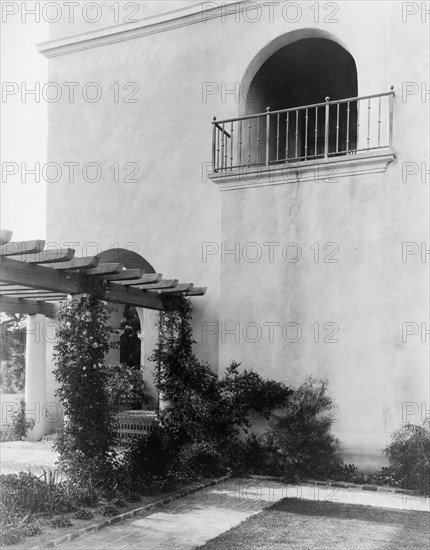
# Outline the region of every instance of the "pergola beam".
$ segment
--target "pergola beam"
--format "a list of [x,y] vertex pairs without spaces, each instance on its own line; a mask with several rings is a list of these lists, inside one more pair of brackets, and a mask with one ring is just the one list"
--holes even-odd
[[119,281],[121,285],[126,286],[133,286],[159,283],[162,279],[162,274],[154,273],[152,274],[147,274],[141,275],[143,276],[138,279],[134,280],[123,281]]
[[174,309],[171,302],[166,298],[157,295],[152,292],[133,288],[134,287],[125,287],[119,284],[109,283],[109,292],[105,299],[108,301],[125,305],[132,305],[139,307],[161,311],[165,310],[170,311]]
[[145,290],[154,290],[172,288],[177,286],[179,282],[179,280],[177,279],[163,280],[163,278],[160,282],[152,284],[147,284],[139,285],[138,289],[139,288]]
[[179,284],[177,279],[163,280],[161,275],[141,256],[133,251],[119,248],[106,250],[96,256],[90,257],[75,257],[75,250],[68,248],[44,249],[45,240],[11,241],[12,231],[0,230],[0,299],[4,311],[47,315],[46,311],[52,314],[52,306],[48,301],[62,301],[68,297],[85,293],[87,289],[86,281],[91,277],[105,281],[105,294],[99,297],[103,301],[161,311],[171,311],[175,309],[177,295],[190,296],[204,295],[206,287],[193,287],[193,283]]
[[148,292],[155,292],[160,295],[161,294],[179,294],[193,289],[193,283],[186,283],[184,284],[179,284],[176,286],[172,288],[153,290]]
[[85,270],[94,268],[99,264],[99,259],[96,255],[92,257],[74,257],[72,260],[59,263],[49,264],[44,267],[51,267],[57,270],[77,270],[81,269]]
[[45,244],[45,240],[32,240],[28,241],[23,241],[9,242],[5,244],[0,244],[0,255],[5,255],[9,256],[14,255],[30,254],[39,253],[44,249]]
[[[51,294],[81,294],[85,291],[77,274],[60,272],[54,269],[2,257],[0,261],[0,280],[4,283],[28,287],[37,291],[45,290]],[[108,292],[102,299],[111,302],[157,310],[172,310],[172,305],[167,298],[159,296],[153,292],[136,289],[111,282],[108,286]],[[116,277],[112,275],[107,277]]]
[[119,273],[106,276],[102,278],[107,281],[120,281],[125,280],[140,279],[144,274],[144,268],[134,268],[132,269],[128,269],[124,271],[119,272]]
[[96,275],[100,276],[101,275],[109,275],[116,274],[122,271],[124,267],[121,263],[100,263],[94,268],[90,269],[86,271],[86,275],[92,275],[90,276]]
[[56,308],[53,304],[49,304],[42,301],[30,300],[5,296],[0,296],[0,311],[11,314],[18,313],[31,315],[42,314],[51,318],[55,317]]
[[[65,248],[67,249],[48,249],[36,254],[25,254],[15,257],[14,259],[22,262],[40,264],[51,263],[64,262],[72,260],[75,254],[75,249]],[[6,254],[2,255],[6,257]]]
[[81,292],[81,287],[78,278],[73,274],[66,274],[53,269],[20,261],[13,259],[1,257],[0,262],[0,280],[5,283],[23,286],[33,288],[37,290],[44,290],[58,292],[66,294],[77,294]]

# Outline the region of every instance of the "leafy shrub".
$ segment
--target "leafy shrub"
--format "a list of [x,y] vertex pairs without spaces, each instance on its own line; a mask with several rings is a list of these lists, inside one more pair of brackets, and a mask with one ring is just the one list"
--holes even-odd
[[393,476],[402,485],[404,489],[415,489],[421,494],[430,494],[430,428],[428,423],[424,423],[422,426],[407,423],[392,434],[392,442],[383,450],[388,459]]
[[112,502],[119,508],[125,507],[126,505],[125,501],[120,498],[115,498]]
[[20,525],[23,520],[22,515],[18,513],[14,507],[5,506],[3,499],[0,503],[0,546],[7,545],[16,544],[21,541],[22,537]]
[[25,440],[28,431],[34,427],[35,423],[35,419],[27,419],[26,414],[26,409],[25,400],[21,399],[19,404],[19,408],[17,412],[12,415],[12,421],[11,425],[7,431],[7,440]]
[[98,500],[100,494],[112,494],[117,490],[119,471],[119,461],[115,451],[106,451],[94,456],[91,461],[82,450],[76,449],[76,440],[70,435],[69,424],[66,424],[58,435],[55,444],[55,448],[61,449],[61,454],[58,462],[62,471],[67,475],[71,492],[75,495],[74,499],[78,505],[90,505]]
[[196,478],[207,476],[216,476],[226,472],[228,464],[225,464],[225,455],[224,457],[216,444],[205,441],[195,442],[182,446],[173,466],[175,473],[175,477],[180,480],[189,480]]
[[333,422],[332,413],[334,406],[332,399],[326,393],[327,382],[313,377],[307,377],[304,382],[294,393],[288,402],[281,416],[273,416],[270,422],[270,426],[263,437],[264,444],[270,456],[270,466],[273,474],[280,475],[290,480],[295,480],[306,476],[326,479],[338,466],[340,461],[336,454],[340,443],[330,432],[331,426]]
[[146,401],[147,397],[144,390],[144,382],[142,373],[138,367],[132,367],[122,363],[115,363],[105,366],[108,374],[107,387],[110,407],[112,411],[116,411],[121,408],[126,409],[142,409],[142,402]]
[[170,453],[166,446],[162,431],[159,427],[156,427],[149,433],[140,438],[131,438],[129,445],[124,453],[124,464],[125,472],[130,482],[130,488],[132,488],[134,482],[142,477],[142,475],[151,476],[155,476],[166,475],[169,467]]
[[1,498],[1,504],[4,510],[7,510],[6,523],[14,523],[29,515],[40,513],[48,513],[51,518],[55,514],[69,511],[75,508],[75,504],[73,494],[70,490],[70,485],[64,481],[59,481],[55,473],[45,473],[39,477],[33,474],[24,472],[17,474],[0,475],[0,482],[2,487]]
[[99,512],[104,516],[115,516],[120,514],[120,511],[118,507],[114,503],[110,502],[105,504],[100,508]]
[[[158,446],[154,446],[154,454],[147,453],[143,459],[147,466],[140,465],[146,476],[151,472],[182,480],[195,478],[203,475],[217,475],[230,471],[233,458],[225,449],[233,449],[233,445],[242,430],[250,427],[250,415],[255,412],[269,417],[271,410],[286,403],[293,392],[282,383],[264,379],[257,373],[246,370],[240,371],[240,364],[232,362],[221,380],[207,364],[198,361],[193,352],[194,342],[190,323],[191,309],[190,302],[181,297],[176,304],[178,310],[174,313],[161,313],[158,322],[159,340],[151,358],[157,364],[156,385],[166,405],[158,414],[159,426],[157,434]],[[156,443],[148,438],[140,449],[149,448]]]
[[390,467],[383,467],[376,472],[363,476],[365,481],[358,481],[358,483],[362,483],[378,485],[386,485],[394,487],[401,487],[401,483],[396,475],[394,470]]
[[29,515],[22,517],[15,513],[12,513],[3,506],[5,505],[1,505],[0,510],[1,514],[0,527],[0,546],[20,543],[23,537],[28,536],[35,536],[41,534],[42,530],[38,524],[33,522],[29,523]]
[[370,479],[370,475],[366,475],[359,471],[357,467],[353,464],[349,464],[339,463],[339,465],[330,472],[330,479],[337,481],[341,481],[350,483],[361,484],[372,484],[372,480]]
[[139,502],[141,501],[141,497],[138,493],[131,491],[130,491],[127,497],[128,502],[133,503]]
[[263,475],[276,475],[272,466],[272,456],[268,449],[262,436],[252,433],[243,441],[235,441],[228,451],[228,453],[231,458],[231,467],[234,475],[248,475],[252,474]]
[[75,519],[82,520],[88,520],[93,518],[94,516],[93,512],[84,508],[80,508],[76,513],[75,515]]
[[85,485],[81,482],[75,483],[69,479],[67,483],[67,488],[70,500],[76,508],[84,506],[90,506],[96,503],[99,497],[98,491],[89,483]]
[[1,502],[8,511],[16,513],[20,518],[28,514],[32,514],[46,510],[48,501],[46,484],[40,478],[30,473],[21,472],[18,474],[10,474],[0,476],[2,490],[1,495]]
[[18,544],[22,541],[22,536],[17,528],[12,527],[8,526],[1,526],[0,539],[0,543],[2,546]]
[[27,523],[23,528],[23,535],[26,536],[30,537],[40,535],[42,532],[42,530],[39,525],[38,525],[34,523]]
[[51,522],[51,527],[56,529],[59,528],[71,527],[73,524],[69,519],[62,515],[55,517]]

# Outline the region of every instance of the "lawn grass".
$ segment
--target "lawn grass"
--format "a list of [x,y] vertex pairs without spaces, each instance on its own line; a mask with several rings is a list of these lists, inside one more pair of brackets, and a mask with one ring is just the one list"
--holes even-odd
[[403,511],[367,506],[318,501],[311,501],[288,498],[280,501],[260,513],[250,517],[239,525],[200,547],[201,550],[330,550],[429,550],[430,515],[426,512]]

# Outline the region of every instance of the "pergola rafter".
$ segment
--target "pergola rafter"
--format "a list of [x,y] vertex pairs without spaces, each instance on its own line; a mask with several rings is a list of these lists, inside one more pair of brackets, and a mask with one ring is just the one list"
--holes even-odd
[[85,291],[82,285],[82,274],[106,281],[108,290],[103,297],[104,301],[156,310],[172,311],[175,307],[171,296],[200,296],[206,293],[206,287],[195,287],[192,283],[180,284],[177,278],[164,280],[143,257],[136,253],[125,249],[109,249],[96,256],[85,258],[75,257],[75,249],[44,249],[45,242],[41,240],[10,242],[12,233],[8,231],[0,231],[0,311],[12,313],[44,314],[51,317],[55,315],[55,306],[50,303],[66,299],[68,295],[78,295]]

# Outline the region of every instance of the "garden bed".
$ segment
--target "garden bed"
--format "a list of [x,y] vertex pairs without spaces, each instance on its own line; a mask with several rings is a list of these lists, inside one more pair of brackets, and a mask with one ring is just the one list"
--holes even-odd
[[[11,550],[32,549],[54,547],[58,545],[99,530],[105,527],[147,511],[153,508],[162,506],[186,495],[227,480],[228,476],[216,480],[210,479],[202,479],[165,492],[149,495],[140,495],[141,499],[139,502],[123,502],[118,514],[110,516],[103,515],[100,510],[100,503],[84,508],[94,515],[89,519],[75,519],[76,511],[65,513],[60,516],[56,516],[51,520],[45,515],[37,514],[32,524],[36,524],[42,529],[42,533],[35,536],[27,537],[17,544],[7,545]],[[60,517],[70,521],[73,525],[58,527],[53,527],[53,522]]]

